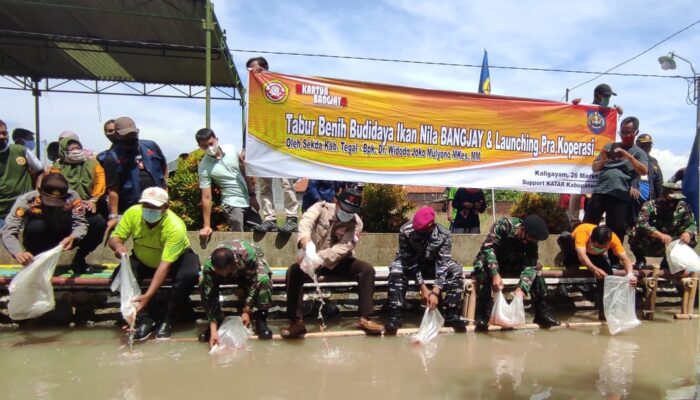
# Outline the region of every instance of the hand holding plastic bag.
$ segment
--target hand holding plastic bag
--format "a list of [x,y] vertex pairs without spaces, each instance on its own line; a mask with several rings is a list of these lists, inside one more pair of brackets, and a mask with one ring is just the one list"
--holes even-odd
[[604,288],[603,307],[609,330],[612,335],[634,328],[642,323],[637,319],[635,312],[635,288],[630,285],[630,279],[627,277],[622,277],[607,275],[604,281]]
[[121,256],[119,273],[114,279],[111,286],[113,292],[120,292],[120,310],[124,319],[132,329],[134,327],[136,318],[136,305],[132,300],[141,294],[140,288],[131,268],[130,260],[127,254],[122,253]]
[[412,336],[412,342],[421,344],[429,342],[438,336],[440,330],[443,326],[445,321],[440,312],[436,309],[431,309],[427,308],[422,319],[420,327],[417,333]]
[[675,240],[666,246],[666,259],[669,265],[670,271],[674,274],[682,271],[686,269],[691,272],[700,272],[700,258],[694,249],[679,240]]
[[222,324],[218,329],[219,341],[210,351],[210,354],[217,354],[232,350],[236,350],[245,346],[252,333],[249,329],[245,327],[240,316],[233,316],[225,318]]
[[501,291],[498,291],[495,296],[494,303],[489,324],[492,325],[498,325],[504,327],[514,327],[526,324],[525,323],[525,313],[523,299],[519,296],[515,296],[509,305]]
[[[319,257],[317,253],[315,244],[310,240],[306,245],[305,251],[303,251],[303,257],[300,263],[300,266],[303,271],[313,279],[316,280],[316,275],[315,270],[323,264],[323,260]],[[302,255],[302,251],[300,249],[300,256]]]
[[34,257],[34,261],[15,275],[9,286],[10,297],[8,304],[8,315],[14,320],[21,320],[39,317],[55,308],[55,300],[51,280],[63,247],[59,245]]

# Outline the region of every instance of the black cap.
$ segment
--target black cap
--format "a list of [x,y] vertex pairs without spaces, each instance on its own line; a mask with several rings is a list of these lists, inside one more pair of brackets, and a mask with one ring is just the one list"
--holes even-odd
[[341,209],[346,212],[355,214],[359,212],[361,204],[362,196],[359,191],[353,188],[348,188],[339,194],[337,198],[339,202]]
[[537,215],[532,214],[527,216],[523,221],[523,226],[527,234],[532,237],[539,241],[546,240],[549,236],[549,231],[547,227],[546,223],[542,218]]
[[45,176],[42,181],[40,189],[40,197],[43,204],[52,207],[61,207],[65,206],[69,188],[68,183],[64,176],[58,173],[52,173]]
[[594,89],[594,93],[600,95],[604,97],[609,97],[612,95],[617,95],[608,84],[600,84]]
[[34,137],[35,134],[31,131],[27,129],[23,128],[15,128],[12,133],[12,137],[13,141],[18,140],[16,139],[21,139],[25,140],[31,137]]

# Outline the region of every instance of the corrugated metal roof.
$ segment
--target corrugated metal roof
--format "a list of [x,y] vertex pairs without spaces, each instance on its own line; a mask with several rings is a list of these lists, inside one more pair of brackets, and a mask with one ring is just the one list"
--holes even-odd
[[[205,0],[73,0],[55,1],[47,0],[0,0],[0,74],[44,78],[134,81],[147,83],[205,85],[205,33],[202,28],[205,15]],[[243,88],[225,44],[220,49],[218,44],[224,42],[222,31],[217,23],[212,39],[212,86]]]

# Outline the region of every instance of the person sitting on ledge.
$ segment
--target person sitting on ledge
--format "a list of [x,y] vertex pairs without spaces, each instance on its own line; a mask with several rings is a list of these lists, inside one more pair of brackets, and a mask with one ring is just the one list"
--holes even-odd
[[[370,335],[382,334],[383,326],[370,320],[369,316],[373,310],[373,303],[375,272],[373,265],[354,257],[353,251],[359,240],[362,232],[363,224],[359,214],[362,196],[356,189],[346,189],[337,196],[334,203],[322,201],[314,204],[303,214],[299,225],[298,246],[306,251],[308,245],[313,245],[322,263],[316,271],[316,275],[329,275],[358,281],[358,292],[359,302],[357,327]],[[287,271],[287,315],[292,322],[288,328],[281,331],[282,338],[298,338],[307,332],[303,318],[303,283],[311,280],[301,268],[299,263],[294,263]]]
[[563,232],[557,240],[564,257],[563,265],[568,268],[577,268],[581,265],[585,266],[596,278],[596,303],[599,313],[599,320],[605,320],[603,309],[604,280],[605,276],[613,274],[613,269],[607,256],[608,250],[612,251],[619,259],[628,275],[632,286],[636,286],[637,278],[632,274],[633,269],[631,260],[626,254],[625,250],[619,238],[609,227],[586,223],[581,223],[572,233]]
[[[176,314],[188,299],[199,277],[200,263],[198,256],[191,250],[185,224],[174,212],[168,209],[169,194],[163,189],[158,187],[149,187],[143,191],[139,203],[127,209],[109,240],[110,247],[118,257],[129,252],[124,242],[133,237],[133,252],[130,258],[131,267],[139,284],[146,278],[152,279],[146,292],[133,300],[137,303],[137,311],[135,340],[146,340],[156,329],[156,325],[150,311],[162,311],[162,318],[156,332],[156,339],[170,339],[172,330],[172,322]],[[165,310],[149,310],[147,306],[168,277],[173,279],[172,288]],[[118,267],[113,276],[118,276]]]
[[524,298],[525,294],[530,293],[535,313],[534,323],[544,327],[557,326],[561,323],[550,315],[549,306],[545,303],[546,284],[542,275],[542,267],[538,260],[538,241],[546,240],[550,234],[544,219],[534,214],[527,216],[523,219],[515,217],[503,217],[492,226],[475,259],[473,275],[477,278],[477,330],[488,330],[488,324],[493,306],[492,292],[501,291],[504,287],[501,272],[519,274],[520,280],[514,295]]
[[[452,246],[452,236],[449,230],[435,222],[435,210],[431,207],[423,207],[416,212],[412,221],[406,223],[400,228],[399,239],[399,247],[394,262],[390,265],[388,283],[388,296],[389,322],[386,326],[386,334],[395,335],[401,326],[401,310],[404,304],[408,278],[412,277],[420,288],[421,297],[429,309],[436,309],[444,291],[445,325],[453,328],[458,332],[466,332],[466,323],[460,317],[464,287],[462,266],[451,258]],[[428,289],[423,275],[435,277],[432,289]]]
[[204,262],[200,287],[205,310],[209,324],[208,328],[200,337],[200,341],[209,342],[210,348],[217,344],[219,339],[217,330],[223,319],[223,314],[220,302],[220,284],[237,284],[245,294],[241,316],[244,325],[249,326],[251,321],[251,310],[254,306],[256,310],[253,314],[255,331],[259,339],[272,339],[272,332],[267,325],[267,313],[271,303],[273,287],[271,277],[271,272],[262,250],[255,244],[244,240],[232,239],[219,244],[208,259]]
[[630,235],[629,243],[636,260],[634,268],[643,268],[646,264],[646,256],[655,257],[664,257],[661,264],[662,268],[669,268],[665,256],[666,245],[677,239],[694,248],[697,244],[697,224],[692,211],[685,201],[685,197],[682,192],[682,182],[667,182],[662,185],[662,195],[654,200],[649,201],[643,204]]

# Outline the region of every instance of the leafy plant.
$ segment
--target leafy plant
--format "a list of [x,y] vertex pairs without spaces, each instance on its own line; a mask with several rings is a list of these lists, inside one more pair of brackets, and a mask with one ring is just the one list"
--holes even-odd
[[520,200],[516,202],[510,210],[510,214],[516,217],[523,218],[530,214],[536,214],[543,218],[547,224],[551,234],[560,233],[567,228],[568,217],[565,210],[559,207],[559,195],[548,193],[536,193],[524,192]]
[[411,212],[413,208],[407,198],[407,194],[402,186],[394,185],[368,184],[364,186],[361,215],[364,225],[364,231],[371,232],[398,232],[399,228],[408,220],[407,214]]
[[[495,192],[495,201],[519,201],[522,197],[524,193],[514,190],[506,190],[497,189]],[[490,205],[492,201],[492,193],[490,189],[483,189],[485,196],[486,203]]]

